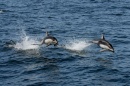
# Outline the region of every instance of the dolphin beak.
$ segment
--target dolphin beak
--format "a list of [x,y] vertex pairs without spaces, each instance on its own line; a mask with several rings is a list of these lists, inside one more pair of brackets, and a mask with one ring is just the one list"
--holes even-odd
[[115,53],[115,51],[112,52]]
[[56,44],[53,45],[56,46],[58,45],[58,40]]
[[114,54],[114,49],[110,49],[110,52],[111,50]]
[[115,52],[113,51],[112,51],[113,53]]

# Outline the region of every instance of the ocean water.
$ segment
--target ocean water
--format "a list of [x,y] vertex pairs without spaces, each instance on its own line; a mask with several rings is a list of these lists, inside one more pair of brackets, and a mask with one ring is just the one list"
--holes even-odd
[[[0,0],[0,86],[130,86],[130,25],[130,0]],[[100,52],[101,48],[94,44],[90,43],[90,41],[100,38],[102,33],[104,33],[105,37],[113,46],[116,52],[114,53],[108,51],[104,52]],[[56,47],[52,46],[47,47],[44,45],[40,46],[31,44],[39,43],[45,36],[47,30],[52,36],[56,37],[59,42],[59,46]],[[7,47],[5,44],[11,40],[15,41],[16,45],[12,47]]]

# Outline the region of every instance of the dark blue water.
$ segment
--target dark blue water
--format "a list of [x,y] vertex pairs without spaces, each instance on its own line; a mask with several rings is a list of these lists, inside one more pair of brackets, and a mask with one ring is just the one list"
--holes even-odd
[[[130,86],[130,39],[130,0],[0,0],[0,86]],[[30,43],[38,41],[42,39],[45,35],[45,31],[47,31],[58,39],[60,45],[65,45],[67,48],[48,46],[50,47],[45,47],[44,45],[41,47],[32,46]],[[94,44],[89,44],[88,41],[100,38],[102,33],[104,33],[105,37],[113,46],[115,50],[115,53],[109,52],[100,52],[100,47]],[[14,48],[10,48],[4,47],[4,44],[10,40],[14,40],[18,45]]]

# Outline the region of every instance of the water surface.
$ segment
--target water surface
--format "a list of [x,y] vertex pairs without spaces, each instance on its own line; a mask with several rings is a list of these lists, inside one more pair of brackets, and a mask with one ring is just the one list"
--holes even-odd
[[[68,0],[1,0],[0,3],[0,86],[62,86],[129,86],[130,82],[130,60],[129,56],[130,48],[129,42],[130,36],[130,29],[129,31],[130,23],[130,0]],[[115,53],[109,52],[99,52],[101,48],[96,45],[89,43],[89,41],[100,38],[102,33],[104,33],[106,39],[112,44],[115,49]],[[47,47],[45,45],[41,46],[35,46],[30,43],[39,43],[42,38],[45,37],[45,31],[47,31],[58,39],[59,43],[59,47],[55,47],[51,46]],[[16,46],[14,48],[10,48],[4,47],[5,43],[13,39],[16,43]]]

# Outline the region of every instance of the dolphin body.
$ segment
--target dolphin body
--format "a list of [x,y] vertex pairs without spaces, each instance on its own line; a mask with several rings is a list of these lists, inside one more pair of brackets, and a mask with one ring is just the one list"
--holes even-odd
[[47,31],[46,33],[46,37],[42,40],[40,44],[32,44],[35,45],[41,45],[46,44],[47,46],[52,45],[57,46],[58,44],[58,42],[56,38],[52,36],[49,35]]
[[52,36],[49,35],[47,31],[46,33],[46,37],[42,40],[41,44],[46,44],[47,46],[52,45],[57,46],[58,44],[58,42],[56,38]]
[[102,49],[103,50],[99,50],[102,52],[107,50],[113,52],[114,54],[114,49],[112,45],[106,40],[105,39],[104,35],[102,33],[102,35],[101,39],[100,39],[96,41],[92,41],[92,43],[98,44]]
[[4,46],[5,47],[11,48],[15,47],[16,44],[17,43],[12,40],[11,40],[7,42],[6,42]]

